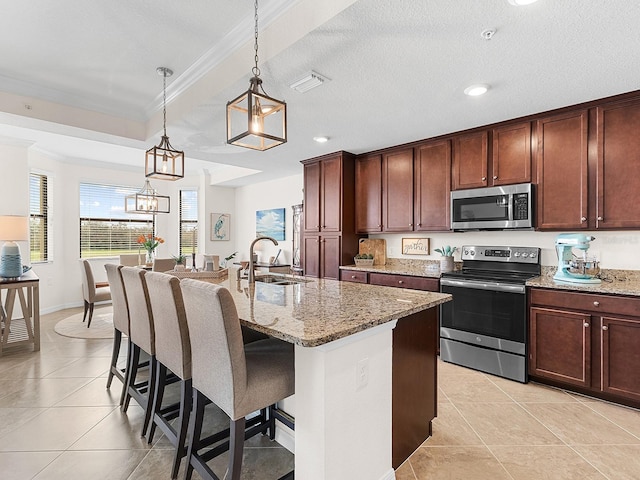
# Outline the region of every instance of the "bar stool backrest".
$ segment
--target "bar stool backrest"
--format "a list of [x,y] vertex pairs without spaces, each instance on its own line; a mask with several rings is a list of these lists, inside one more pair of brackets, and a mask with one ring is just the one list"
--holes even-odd
[[129,335],[129,312],[127,300],[121,273],[122,266],[111,264],[106,264],[105,268],[111,293],[113,309],[113,323],[115,328],[124,334]]
[[190,379],[192,375],[191,356],[191,346],[183,299],[179,279],[171,275],[155,272],[148,272],[144,277],[148,291],[154,323],[156,358],[161,363],[179,377],[184,380]]
[[145,269],[124,266],[121,270],[126,296],[129,308],[130,320],[130,337],[131,341],[147,353],[151,355],[155,355],[155,338],[153,318],[150,306],[147,287],[144,281]]

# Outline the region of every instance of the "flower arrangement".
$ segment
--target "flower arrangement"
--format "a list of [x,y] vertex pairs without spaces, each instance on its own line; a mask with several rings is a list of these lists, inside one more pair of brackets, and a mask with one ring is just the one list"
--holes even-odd
[[143,248],[150,254],[152,254],[159,244],[164,243],[164,239],[160,237],[154,236],[151,234],[146,235],[140,235],[137,239],[137,243]]
[[438,248],[434,249],[434,251],[439,253],[444,257],[452,257],[454,254],[458,249],[457,247],[452,247],[448,245]]

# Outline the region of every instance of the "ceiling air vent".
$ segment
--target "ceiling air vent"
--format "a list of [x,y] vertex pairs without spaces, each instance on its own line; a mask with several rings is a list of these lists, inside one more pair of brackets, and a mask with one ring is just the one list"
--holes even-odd
[[321,85],[325,82],[330,80],[330,79],[316,72],[312,71],[290,84],[290,88],[291,88],[301,93],[303,93]]

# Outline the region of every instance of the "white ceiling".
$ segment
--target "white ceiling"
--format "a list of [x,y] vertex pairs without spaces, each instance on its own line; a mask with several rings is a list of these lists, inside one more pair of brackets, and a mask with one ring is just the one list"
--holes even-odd
[[[0,141],[25,141],[63,161],[99,164],[109,161],[142,173],[144,150],[159,142],[162,125],[162,77],[155,72],[158,66],[170,67],[175,73],[167,82],[167,132],[174,147],[185,150],[187,174],[208,169],[214,182],[235,187],[301,172],[299,160],[338,150],[359,153],[639,89],[640,2],[625,0],[541,0],[529,6],[515,7],[504,0],[260,0],[260,54],[263,85],[269,95],[288,101],[288,143],[263,153],[225,145],[225,103],[247,89],[253,60],[253,2],[249,0],[133,0],[109,3],[99,0],[0,0],[3,22],[0,37]],[[332,80],[304,94],[291,90],[288,85],[312,69]],[[462,90],[472,83],[488,83],[492,88],[483,97],[466,97]],[[498,31],[489,42],[481,38],[481,30],[492,27]],[[311,138],[322,134],[331,138],[321,146]]]

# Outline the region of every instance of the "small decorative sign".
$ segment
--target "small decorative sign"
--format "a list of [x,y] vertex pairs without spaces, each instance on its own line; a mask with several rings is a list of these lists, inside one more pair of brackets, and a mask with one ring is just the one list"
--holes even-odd
[[429,238],[402,238],[402,254],[409,255],[429,255],[430,251],[429,244]]

